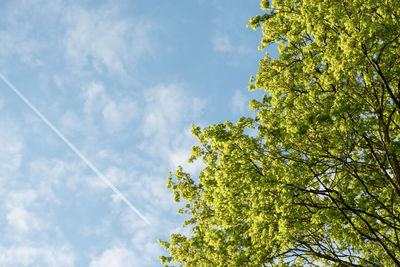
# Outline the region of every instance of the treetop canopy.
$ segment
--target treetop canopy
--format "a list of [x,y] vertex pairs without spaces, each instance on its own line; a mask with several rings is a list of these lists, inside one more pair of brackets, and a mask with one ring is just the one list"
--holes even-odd
[[[258,112],[254,118],[242,118],[235,124],[229,122],[216,124],[204,129],[194,126],[192,132],[202,145],[193,147],[190,162],[200,158],[206,166],[195,179],[181,168],[168,178],[167,186],[173,190],[176,201],[184,201],[187,205],[180,211],[190,216],[184,225],[191,228],[192,235],[172,234],[170,242],[160,241],[170,255],[161,257],[163,263],[173,262],[193,266],[295,266],[311,265],[344,266],[400,266],[399,230],[400,176],[400,0],[291,0],[264,1],[260,4],[265,13],[250,19],[250,26],[263,32],[260,50],[274,43],[279,44],[279,58],[271,59],[268,54],[260,61],[258,73],[250,82],[249,90],[266,90],[264,98],[251,101],[250,107]],[[247,129],[252,129],[256,134],[249,135]]]

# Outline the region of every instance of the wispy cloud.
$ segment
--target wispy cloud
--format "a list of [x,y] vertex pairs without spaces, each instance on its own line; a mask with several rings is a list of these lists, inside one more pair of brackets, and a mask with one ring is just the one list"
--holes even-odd
[[6,60],[13,56],[17,56],[18,59],[23,63],[27,63],[30,65],[40,65],[44,64],[39,59],[35,57],[35,52],[41,45],[39,41],[26,39],[26,33],[30,30],[28,25],[23,25],[19,24],[17,25],[9,25],[7,30],[0,31],[0,38],[2,41],[0,44],[0,63],[4,64]]
[[125,75],[128,67],[132,67],[144,56],[151,56],[154,51],[153,27],[150,21],[132,17],[122,16],[121,11],[114,5],[100,5],[96,8],[89,9],[79,6],[79,2],[73,1],[66,2],[61,0],[47,1],[43,0],[31,1],[22,0],[18,1],[7,1],[3,3],[0,12],[0,40],[0,65],[5,66],[16,59],[21,63],[31,66],[39,67],[50,64],[66,67],[74,75],[85,73],[108,73],[120,75]]
[[111,100],[106,103],[102,112],[105,128],[109,132],[116,132],[123,128],[135,117],[137,116],[138,109],[136,104],[133,100],[128,98],[125,98],[118,101]]
[[185,93],[185,86],[178,84],[162,84],[150,89],[145,94],[144,99],[145,107],[143,108],[144,112],[144,118],[142,130],[144,137],[153,143],[146,146],[146,151],[168,152],[169,148],[168,147],[175,144],[176,136],[179,133],[194,121],[202,113],[205,106],[204,100],[189,95]]
[[153,47],[150,35],[151,28],[150,24],[139,20],[123,19],[117,16],[118,12],[114,9],[105,8],[92,11],[88,11],[81,8],[76,7],[68,11],[67,16],[68,29],[65,37],[66,57],[76,67],[82,69],[93,68],[98,72],[102,74],[105,70],[115,74],[126,75],[127,61],[130,64],[145,55],[151,55]]
[[17,171],[21,163],[23,156],[24,141],[22,133],[18,126],[18,124],[3,116],[0,121],[0,181],[9,177],[16,171]]
[[[31,1],[33,0],[27,0],[23,1],[3,1],[0,13],[0,22],[2,26],[0,32],[0,38],[2,41],[0,44],[0,64],[11,65],[9,61],[16,61],[31,66],[43,66],[44,64],[41,52],[47,49],[54,49],[55,39],[61,36],[59,32],[54,33],[55,21],[59,21],[63,14],[65,8],[60,0],[49,1],[43,0]],[[46,27],[37,26],[46,21]],[[42,38],[38,38],[38,36],[46,36],[46,41]],[[29,13],[29,19],[26,18]]]
[[214,50],[221,52],[231,52],[235,49],[234,48],[228,35],[224,34],[215,34],[212,40]]
[[235,113],[240,114],[244,114],[247,108],[249,103],[249,99],[248,96],[244,95],[241,90],[236,90],[233,96],[232,95],[231,103],[232,111]]
[[14,206],[7,215],[7,221],[12,227],[16,229],[17,232],[26,232],[30,230],[31,228],[38,229],[39,229],[40,225],[36,218],[29,212],[23,207],[18,206]]
[[[84,88],[82,95],[84,102],[83,110],[88,119],[91,119],[100,115],[103,119],[103,125],[107,133],[114,133],[120,131],[128,125],[131,120],[137,117],[138,110],[136,102],[131,97],[127,96],[116,98],[109,96],[103,84],[99,82],[93,82]],[[68,117],[65,117],[65,123],[68,123]],[[69,113],[68,116],[74,116],[73,113]]]
[[73,253],[67,248],[63,247],[56,247],[48,248],[50,247],[32,246],[28,246],[24,245],[26,246],[21,246],[9,248],[5,247],[0,247],[0,266],[44,266],[65,267],[74,266],[75,257]]
[[227,34],[225,33],[217,32],[213,35],[212,39],[213,49],[218,52],[229,53],[234,53],[241,56],[244,55],[249,54],[252,50],[245,46],[241,44],[236,44],[236,42],[233,42],[231,37]]
[[111,266],[116,267],[123,267],[136,266],[140,263],[137,260],[137,256],[130,250],[124,246],[120,245],[121,246],[115,246],[111,248],[106,250],[100,255],[92,260],[89,267],[107,267]]
[[41,223],[37,215],[29,211],[28,212],[28,207],[33,205],[35,200],[37,197],[37,193],[33,190],[21,190],[17,191],[7,191],[2,194],[7,196],[6,201],[4,205],[7,211],[7,215],[6,218],[9,225],[12,230],[14,235],[18,235],[26,233],[31,230],[38,230],[43,227],[43,223]]

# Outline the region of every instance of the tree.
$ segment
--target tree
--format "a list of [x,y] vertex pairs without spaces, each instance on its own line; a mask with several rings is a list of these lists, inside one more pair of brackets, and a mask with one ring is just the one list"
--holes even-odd
[[167,186],[174,191],[176,201],[185,201],[186,205],[180,212],[190,217],[183,225],[191,228],[191,235],[172,234],[170,242],[160,241],[171,255],[160,257],[163,263],[183,263],[187,266],[322,266],[400,266],[400,211],[400,7],[400,0],[263,0],[260,4],[265,13],[251,19],[249,26],[263,30],[262,49],[273,43],[279,44],[279,57],[273,60],[267,55],[260,61],[258,75],[250,81],[249,90],[263,89],[267,92],[261,100],[251,100],[250,107],[258,112],[254,118],[242,118],[235,124],[228,122],[203,129],[194,126],[192,131],[202,145],[192,147],[192,156],[189,160],[201,159],[206,165],[197,178],[193,178],[179,167],[175,174],[169,176]]

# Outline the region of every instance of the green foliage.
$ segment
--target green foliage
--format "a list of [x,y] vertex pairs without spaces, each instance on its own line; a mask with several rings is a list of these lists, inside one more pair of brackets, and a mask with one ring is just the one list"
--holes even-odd
[[[184,201],[188,204],[180,211],[191,216],[184,224],[191,229],[192,236],[172,235],[169,242],[159,241],[169,252],[169,257],[161,257],[163,263],[179,263],[189,266],[300,266],[308,265],[347,266],[400,266],[400,250],[399,236],[400,226],[400,52],[400,0],[262,0],[261,7],[266,13],[250,19],[250,27],[264,31],[260,49],[278,42],[280,55],[276,60],[267,55],[260,63],[257,76],[250,79],[250,90],[262,89],[267,92],[262,100],[251,100],[250,107],[258,112],[254,119],[242,118],[235,124],[228,122],[203,129],[194,126],[192,131],[202,145],[193,148],[190,162],[200,158],[206,165],[195,180],[181,168],[168,178],[168,187],[174,191],[176,201]],[[249,135],[249,130],[257,133]]]

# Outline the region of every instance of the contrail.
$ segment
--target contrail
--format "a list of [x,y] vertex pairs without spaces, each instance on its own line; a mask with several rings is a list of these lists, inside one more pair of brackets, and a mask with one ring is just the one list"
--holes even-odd
[[86,163],[89,168],[109,187],[138,215],[146,224],[150,225],[150,223],[142,213],[124,196],[122,192],[111,183],[104,174],[103,174],[93,165],[91,161],[84,156],[56,127],[20,92],[11,82],[9,82],[7,78],[0,73],[0,77],[32,110],[35,114],[39,116],[42,121],[61,139],[65,142],[65,143],[82,161]]

